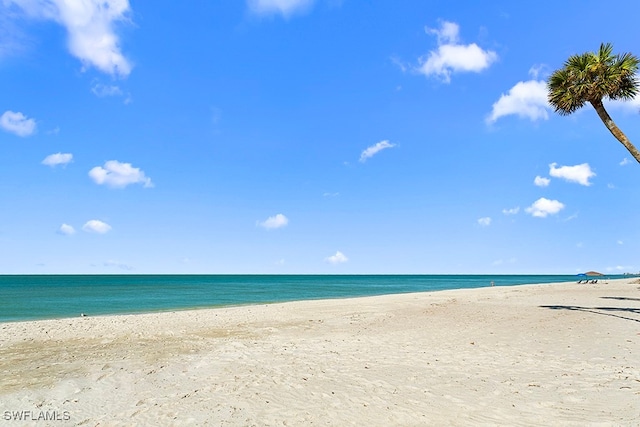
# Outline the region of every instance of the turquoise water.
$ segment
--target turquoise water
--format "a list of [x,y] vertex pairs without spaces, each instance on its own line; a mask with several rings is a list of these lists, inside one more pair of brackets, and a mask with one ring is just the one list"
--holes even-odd
[[576,276],[572,275],[357,275],[6,275],[0,276],[0,322],[71,317],[75,317],[83,313],[90,315],[99,315],[177,310],[181,309],[318,299],[337,298],[490,286],[492,280],[497,287],[531,283],[542,283],[576,281]]

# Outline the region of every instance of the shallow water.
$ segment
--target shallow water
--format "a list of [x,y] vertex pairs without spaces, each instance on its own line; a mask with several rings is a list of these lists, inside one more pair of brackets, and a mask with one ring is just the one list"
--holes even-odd
[[524,284],[576,281],[576,275],[5,275],[0,277],[0,321],[11,321],[74,317],[84,313],[88,315],[98,315],[176,310],[181,309],[318,299],[337,298],[464,288],[474,288],[490,286],[492,281],[497,286],[508,286]]

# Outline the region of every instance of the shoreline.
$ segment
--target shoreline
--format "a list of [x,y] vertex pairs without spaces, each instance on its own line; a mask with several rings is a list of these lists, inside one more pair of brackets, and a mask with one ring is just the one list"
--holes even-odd
[[0,323],[0,417],[7,411],[55,411],[70,415],[54,425],[201,424],[206,421],[216,425],[297,425],[314,423],[387,425],[494,424],[514,425],[565,424],[632,425],[640,416],[640,286],[631,278],[591,284],[564,283],[503,286],[290,302],[124,315],[111,315]]
[[[461,291],[480,289],[485,289],[493,287],[510,287],[556,285],[575,282],[546,282],[544,283],[535,283],[503,285],[448,289],[440,289],[424,291],[412,291],[392,293],[386,293],[370,295],[362,295],[339,297],[318,298],[308,299],[278,300],[262,302],[252,302],[233,304],[225,304],[210,306],[201,306],[170,308],[146,311],[118,312],[92,315],[81,312],[74,316],[31,319],[5,320],[0,320],[0,326],[7,323],[37,322],[52,321],[62,321],[79,317],[85,318],[92,317],[97,318],[117,316],[130,316],[151,315],[167,313],[174,313],[188,311],[215,310],[230,308],[236,308],[279,304],[283,304],[303,302],[351,300],[399,295],[422,294],[431,294],[436,292]],[[627,280],[625,279],[600,279],[600,284],[609,283],[602,280]]]
[[[156,295],[169,301],[174,297],[180,300],[181,296],[174,286],[165,290],[166,283],[161,283],[152,296],[136,293],[135,286],[125,286],[120,289],[112,289],[113,282],[96,283],[96,292],[91,295],[86,294],[82,288],[85,283],[75,283],[65,291],[72,295],[77,291],[83,294],[82,304],[72,296],[68,301],[63,291],[49,295],[47,287],[37,282],[21,284],[27,289],[31,288],[39,297],[27,304],[20,293],[4,292],[0,281],[0,296],[9,299],[16,299],[19,309],[3,318],[0,314],[0,323],[6,323],[74,318],[83,314],[91,316],[130,315],[219,308],[315,300],[354,298],[410,293],[431,292],[459,289],[472,289],[488,287],[495,281],[496,286],[519,286],[531,284],[568,283],[578,280],[578,276],[566,275],[522,275],[204,275],[211,278],[231,277],[238,278],[255,277],[284,278],[307,277],[374,278],[379,280],[411,277],[421,279],[420,285],[413,285],[408,282],[402,283],[401,289],[370,290],[361,282],[350,294],[339,287],[352,286],[352,283],[318,283],[319,288],[328,287],[324,290],[292,296],[297,290],[292,290],[290,281],[279,289],[275,289],[271,300],[247,297],[254,283],[231,284],[231,290],[223,287],[228,284],[223,281],[220,297],[211,297],[211,290],[204,285],[196,291],[206,296],[204,300],[191,297],[189,303],[182,301],[176,304],[152,302]],[[107,310],[93,305],[93,299],[111,298],[115,293],[122,292],[130,299],[139,302],[131,308],[119,300]],[[79,275],[81,276],[106,278],[121,277],[181,277],[186,275]],[[58,305],[66,308],[52,312],[48,307]],[[624,277],[612,277],[606,276],[598,280],[616,280]],[[312,288],[317,284],[312,282],[303,284]],[[220,283],[212,281],[206,285],[216,286]],[[72,277],[69,275],[58,275],[54,277]],[[532,281],[523,282],[524,278]],[[190,286],[188,280],[185,285]]]

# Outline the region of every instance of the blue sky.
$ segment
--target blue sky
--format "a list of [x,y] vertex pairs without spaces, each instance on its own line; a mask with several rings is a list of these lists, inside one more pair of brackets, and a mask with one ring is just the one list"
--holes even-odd
[[[596,50],[601,42],[613,42],[616,51],[640,54],[637,1],[619,1],[614,9],[601,1],[479,2],[421,1],[369,2],[350,0],[253,0],[184,2],[108,0],[2,0],[0,16],[0,273],[402,273],[571,274],[592,269],[612,274],[640,270],[640,167],[609,133],[590,106],[564,118],[546,105],[545,79],[572,54]],[[636,145],[640,144],[640,98],[629,102],[606,105],[615,121]]]

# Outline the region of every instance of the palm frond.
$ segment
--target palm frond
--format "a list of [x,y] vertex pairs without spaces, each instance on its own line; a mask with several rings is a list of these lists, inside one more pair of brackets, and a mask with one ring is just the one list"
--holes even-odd
[[629,53],[613,55],[613,45],[609,43],[602,43],[598,51],[573,55],[569,57],[562,68],[552,73],[548,81],[549,94],[548,98],[551,105],[561,114],[570,114],[580,108],[587,102],[600,101],[604,99],[631,99],[638,95],[640,83],[637,76],[640,60],[635,56]]
[[603,64],[609,65],[615,60],[615,56],[613,54],[613,45],[610,43],[601,43],[600,47],[596,56],[598,63]]
[[548,99],[550,103],[554,108],[556,112],[562,115],[567,115],[572,113],[582,107],[586,101],[585,97],[580,93],[585,91],[583,86],[575,84],[577,79],[575,71],[564,68],[554,72],[549,78],[547,85],[548,89]]

